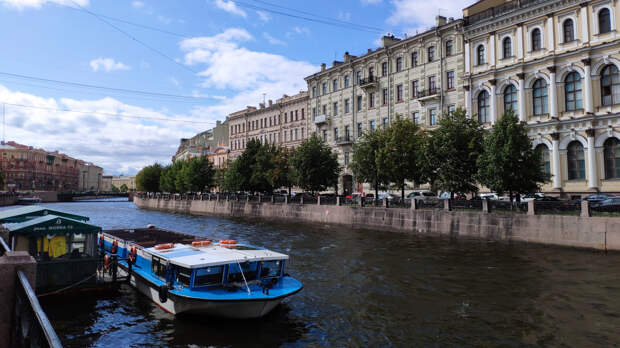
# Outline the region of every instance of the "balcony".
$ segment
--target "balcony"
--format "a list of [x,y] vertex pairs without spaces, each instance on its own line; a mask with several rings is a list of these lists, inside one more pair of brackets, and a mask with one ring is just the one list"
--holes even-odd
[[353,142],[353,137],[349,135],[344,135],[346,136],[337,137],[335,140],[335,144],[340,146],[351,145]]
[[537,5],[541,3],[547,2],[550,0],[523,0],[519,1],[516,1],[505,3],[501,5],[490,8],[478,13],[468,16],[464,18],[466,25],[472,25],[476,23],[500,17],[506,14],[520,9]]
[[315,125],[327,124],[328,120],[325,114],[321,114],[323,115],[318,115],[314,117],[314,121]]
[[414,95],[414,99],[422,103],[434,100],[439,99],[440,95],[439,91],[437,88],[433,88],[431,89],[430,89],[419,91]]
[[373,76],[370,76],[366,78],[360,80],[359,85],[361,88],[365,89],[369,89],[373,88],[377,86],[378,79],[377,78]]

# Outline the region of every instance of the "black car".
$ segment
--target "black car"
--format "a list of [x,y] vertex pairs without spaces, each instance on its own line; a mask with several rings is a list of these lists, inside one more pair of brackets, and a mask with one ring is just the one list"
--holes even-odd
[[599,194],[594,194],[587,196],[582,199],[589,202],[594,205],[598,204],[605,200],[612,198],[616,197],[615,196],[610,194],[601,193]]

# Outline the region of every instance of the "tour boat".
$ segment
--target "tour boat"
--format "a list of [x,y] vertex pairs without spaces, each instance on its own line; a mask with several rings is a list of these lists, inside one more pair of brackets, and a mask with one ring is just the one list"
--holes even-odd
[[[289,257],[284,254],[230,240],[213,241],[209,240],[191,240],[195,238],[170,231],[148,228],[144,229],[105,231],[99,235],[99,246],[105,250],[107,263],[116,255],[120,267],[129,278],[130,284],[166,311],[173,314],[194,313],[230,318],[257,318],[266,315],[287,297],[299,292],[302,288],[302,283],[285,273],[285,265]],[[167,236],[180,242],[160,242]]]

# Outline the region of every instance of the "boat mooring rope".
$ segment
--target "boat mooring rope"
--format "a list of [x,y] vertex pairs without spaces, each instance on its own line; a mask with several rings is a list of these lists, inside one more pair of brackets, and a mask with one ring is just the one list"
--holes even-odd
[[64,288],[51,292],[42,294],[38,294],[37,297],[42,297],[59,293],[69,289],[78,285],[88,280],[97,275],[97,273],[94,273],[86,278],[68,286]]

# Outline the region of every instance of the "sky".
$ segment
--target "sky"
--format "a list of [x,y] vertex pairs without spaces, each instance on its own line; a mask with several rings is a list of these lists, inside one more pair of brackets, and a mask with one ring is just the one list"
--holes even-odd
[[2,125],[3,139],[62,153],[100,165],[106,174],[134,175],[143,167],[156,162],[167,165],[178,148],[180,138],[186,138],[213,127],[230,113],[269,99],[276,100],[284,94],[292,95],[308,88],[303,78],[320,70],[320,64],[342,59],[345,51],[357,56],[378,47],[382,35],[388,32],[403,37],[431,27],[437,14],[459,18],[463,8],[472,2],[463,0],[443,0],[440,4],[424,0],[341,0],[337,1],[227,0],[0,0],[0,111],[4,117]]

